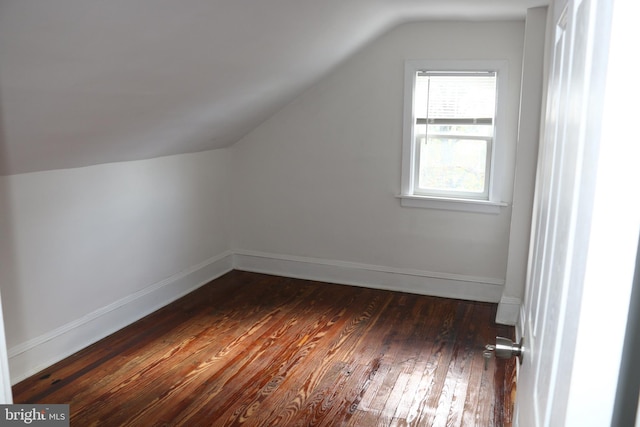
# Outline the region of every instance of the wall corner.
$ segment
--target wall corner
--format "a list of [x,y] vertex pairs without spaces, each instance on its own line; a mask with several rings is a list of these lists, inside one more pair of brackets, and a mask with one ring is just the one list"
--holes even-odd
[[520,298],[508,297],[503,296],[500,300],[498,307],[496,318],[496,323],[506,325],[515,326],[518,322],[520,314],[520,309],[522,302]]

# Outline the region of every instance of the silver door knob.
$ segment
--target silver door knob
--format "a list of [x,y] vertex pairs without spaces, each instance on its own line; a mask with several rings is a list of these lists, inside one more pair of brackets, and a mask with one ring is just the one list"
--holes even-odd
[[524,351],[522,337],[519,343],[515,343],[511,340],[507,338],[501,337],[496,337],[495,354],[497,358],[508,359],[515,356],[519,358],[520,363],[522,363]]

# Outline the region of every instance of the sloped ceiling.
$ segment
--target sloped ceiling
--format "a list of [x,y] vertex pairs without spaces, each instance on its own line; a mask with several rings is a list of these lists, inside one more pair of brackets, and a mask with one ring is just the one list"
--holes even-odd
[[527,8],[544,4],[542,0],[139,0],[0,0],[0,174],[11,174],[65,168],[207,150],[231,145],[360,47],[388,29],[405,21],[440,19],[523,19]]

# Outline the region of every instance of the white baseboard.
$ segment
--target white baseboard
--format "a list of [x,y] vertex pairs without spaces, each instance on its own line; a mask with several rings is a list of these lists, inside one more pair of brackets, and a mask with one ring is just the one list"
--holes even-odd
[[[11,383],[15,384],[132,323],[234,269],[312,280],[441,297],[488,302],[501,302],[504,279],[490,278],[389,267],[314,258],[291,256],[251,251],[229,251],[210,259],[62,326],[8,349]],[[508,317],[516,304],[515,300],[506,302]]]
[[502,297],[500,300],[497,311],[496,319],[496,323],[513,326],[517,324],[520,314],[520,310],[522,303],[521,299],[512,297]]
[[196,289],[233,269],[233,254],[228,251],[172,276],[135,293],[44,334],[13,347],[8,350],[11,382],[15,384],[20,381],[59,361],[149,314]]
[[528,326],[525,322],[526,317],[524,304],[523,306],[523,303],[520,308],[518,321],[517,322],[515,326],[516,332],[516,337],[519,341],[521,339],[520,338],[525,336],[525,331]]
[[408,269],[404,269],[340,261],[240,250],[234,252],[234,267],[239,270],[334,283],[434,296],[468,300],[490,302],[500,301],[504,284],[504,279],[488,278]]

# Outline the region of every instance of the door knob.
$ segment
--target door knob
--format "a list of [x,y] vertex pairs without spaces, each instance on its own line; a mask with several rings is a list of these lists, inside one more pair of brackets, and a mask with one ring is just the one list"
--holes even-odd
[[507,338],[501,337],[496,337],[495,354],[497,358],[508,359],[515,356],[519,358],[519,362],[522,363],[523,359],[524,352],[523,343],[523,338],[521,338],[519,343],[515,343],[511,340]]

